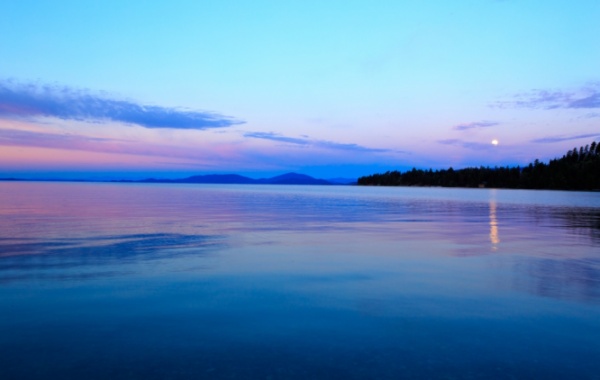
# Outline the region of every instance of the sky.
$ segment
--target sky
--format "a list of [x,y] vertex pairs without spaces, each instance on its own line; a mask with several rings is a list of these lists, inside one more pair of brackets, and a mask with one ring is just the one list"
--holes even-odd
[[320,0],[176,1],[117,1],[5,0],[0,5],[0,177],[32,178],[137,179],[151,177],[174,178],[197,174],[236,173],[258,178],[294,171],[322,178],[355,177],[391,170],[519,165],[562,156],[567,150],[600,140],[600,1],[526,0],[388,1]]

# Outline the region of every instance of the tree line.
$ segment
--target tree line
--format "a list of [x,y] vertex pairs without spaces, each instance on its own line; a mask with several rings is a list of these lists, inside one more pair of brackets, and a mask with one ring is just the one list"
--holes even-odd
[[430,186],[453,187],[481,187],[527,189],[587,190],[600,190],[600,144],[594,141],[591,144],[570,150],[560,158],[550,160],[547,164],[536,160],[525,167],[472,167],[456,170],[451,167],[445,170],[423,170],[414,168],[406,172],[394,171],[360,177],[357,185],[394,186]]

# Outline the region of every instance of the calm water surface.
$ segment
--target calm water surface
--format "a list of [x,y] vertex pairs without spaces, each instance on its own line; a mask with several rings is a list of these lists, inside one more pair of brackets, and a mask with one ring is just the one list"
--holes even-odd
[[466,378],[600,378],[600,193],[472,189],[185,185],[153,184],[23,183],[0,182],[0,379],[116,379],[251,378],[265,379]]

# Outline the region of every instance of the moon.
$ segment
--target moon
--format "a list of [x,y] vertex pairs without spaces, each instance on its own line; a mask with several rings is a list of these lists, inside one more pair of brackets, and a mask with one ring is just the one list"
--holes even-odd
[[500,142],[496,139],[493,139],[491,142],[492,145],[497,146],[499,143]]

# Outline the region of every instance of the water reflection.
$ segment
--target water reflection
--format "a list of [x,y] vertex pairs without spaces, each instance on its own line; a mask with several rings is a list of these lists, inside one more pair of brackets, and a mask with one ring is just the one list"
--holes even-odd
[[129,265],[152,261],[166,261],[192,256],[205,255],[209,252],[222,248],[225,244],[223,237],[208,235],[193,235],[155,233],[149,234],[98,236],[85,238],[41,239],[30,238],[20,239],[5,238],[0,240],[0,282],[8,282],[31,279],[62,280],[87,279],[123,275],[131,272]]
[[514,263],[515,272],[523,275],[513,276],[513,283],[516,288],[539,296],[574,301],[600,303],[600,257],[595,257],[589,257],[554,259],[550,258],[517,259]]
[[491,244],[492,246],[492,250],[497,251],[497,246],[500,242],[498,231],[498,221],[496,215],[496,207],[497,209],[496,200],[492,199],[489,205],[490,210],[489,213],[489,219],[490,231],[489,235]]
[[[372,249],[401,256],[413,253],[426,261],[436,257],[489,257],[512,257],[525,263],[512,269],[511,276],[523,277],[511,282],[521,284],[527,281],[546,281],[543,270],[530,269],[538,265],[547,268],[541,259],[563,262],[569,259],[579,260],[577,265],[557,266],[573,274],[551,279],[557,287],[568,286],[579,276],[588,287],[598,287],[597,254],[600,238],[600,202],[592,194],[459,189],[383,189],[344,187],[324,188],[316,187],[188,186],[30,183],[1,184],[0,189],[0,278],[25,278],[32,273],[40,277],[57,275],[60,270],[79,271],[85,275],[92,273],[126,273],[123,264],[220,251],[234,243],[254,254],[269,244],[290,255],[290,247],[306,245],[330,255],[332,250],[351,251],[363,244],[367,246],[362,254],[369,255]],[[245,268],[259,267],[261,262],[247,262]],[[518,286],[529,291],[538,286]],[[302,259],[303,252],[297,252],[298,259]],[[588,201],[593,207],[583,207]]]
[[324,187],[137,185],[22,183],[0,185],[0,367],[5,378],[284,378],[288,379],[325,378],[593,378],[600,372],[600,239],[600,202],[591,194],[566,193],[449,189],[389,189],[346,187]]
[[552,210],[552,217],[558,221],[559,221],[559,225],[563,226],[573,231],[579,235],[590,237],[597,243],[600,243],[600,208],[582,208],[565,207]]

